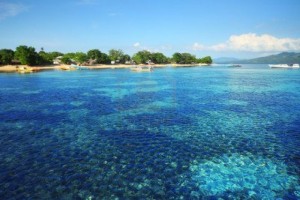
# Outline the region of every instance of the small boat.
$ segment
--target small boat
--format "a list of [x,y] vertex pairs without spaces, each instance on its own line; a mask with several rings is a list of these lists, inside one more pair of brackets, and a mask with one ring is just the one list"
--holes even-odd
[[130,71],[143,72],[149,72],[153,71],[153,68],[150,66],[135,66],[137,67],[133,67],[129,68],[132,70]]
[[282,68],[291,69],[295,68],[295,69],[299,68],[299,64],[294,64],[290,65],[286,64],[269,64],[269,67],[272,68]]
[[242,66],[238,64],[233,64],[235,65],[229,65],[228,67],[236,68],[237,67],[242,67]]
[[85,66],[84,66],[70,65],[73,67],[78,70],[88,70],[89,68]]
[[27,67],[17,67],[17,72],[22,73],[30,73],[34,71],[34,69],[30,67],[26,66]]
[[63,70],[68,71],[75,70],[77,69],[73,66],[67,66],[63,65],[65,66],[60,66],[60,69]]

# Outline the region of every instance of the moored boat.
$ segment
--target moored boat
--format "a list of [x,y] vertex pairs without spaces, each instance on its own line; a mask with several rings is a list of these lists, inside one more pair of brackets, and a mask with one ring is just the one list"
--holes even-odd
[[235,68],[238,67],[242,67],[242,66],[238,64],[235,64],[227,66],[230,67]]
[[34,69],[30,67],[26,66],[27,67],[17,67],[17,72],[22,73],[30,73],[34,71]]
[[65,66],[60,66],[60,69],[63,70],[67,71],[76,70],[76,68],[72,66],[68,66],[64,65]]
[[299,68],[299,64],[294,64],[290,65],[286,64],[269,64],[269,67],[272,68],[288,68],[286,69],[295,68]]
[[153,68],[150,66],[135,66],[137,67],[133,67],[129,68],[132,70],[130,71],[143,72],[149,72],[153,71]]

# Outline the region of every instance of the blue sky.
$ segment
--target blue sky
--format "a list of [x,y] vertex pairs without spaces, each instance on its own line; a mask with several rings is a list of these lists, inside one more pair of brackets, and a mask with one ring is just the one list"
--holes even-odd
[[75,52],[80,51],[84,52],[96,48],[104,52],[113,48],[122,50],[131,55],[140,50],[146,50],[162,52],[169,56],[176,52],[189,52],[200,57],[208,55],[215,57],[227,57],[248,58],[268,55],[284,51],[300,52],[300,0],[294,0],[184,0],[63,0],[0,0],[0,49],[5,48],[15,49],[19,45],[33,46],[38,50],[42,47],[47,51]]

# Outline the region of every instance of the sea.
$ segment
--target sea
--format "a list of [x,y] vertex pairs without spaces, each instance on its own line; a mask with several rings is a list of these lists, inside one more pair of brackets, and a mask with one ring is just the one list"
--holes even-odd
[[206,67],[173,67],[155,68],[153,72],[133,72],[128,69],[79,70],[75,71],[48,71],[27,74],[7,73],[0,73],[0,199],[82,199],[86,200],[101,199],[190,199],[220,200],[233,199],[289,199],[293,200],[300,199],[300,70],[272,69],[265,65],[244,65],[238,68],[230,68],[224,65],[213,65]]

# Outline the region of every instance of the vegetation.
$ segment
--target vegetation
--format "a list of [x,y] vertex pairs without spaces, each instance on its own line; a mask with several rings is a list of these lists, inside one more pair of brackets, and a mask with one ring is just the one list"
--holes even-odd
[[163,53],[157,52],[152,53],[146,50],[140,51],[134,54],[132,58],[121,50],[111,49],[108,54],[106,54],[97,49],[90,50],[86,53],[83,52],[69,53],[64,54],[59,52],[45,52],[43,47],[37,54],[35,48],[22,45],[17,47],[15,51],[8,49],[0,49],[0,64],[3,65],[11,64],[13,60],[17,60],[19,62],[23,65],[46,65],[53,64],[54,59],[59,59],[60,62],[66,64],[72,64],[72,63],[80,65],[89,63],[96,64],[110,64],[112,60],[115,63],[125,64],[128,62],[134,61],[137,64],[146,64],[150,62],[156,64],[164,64],[171,63],[186,64],[207,63],[209,64],[213,62],[210,56],[202,58],[197,58],[193,55],[189,53],[179,53],[177,52],[173,54],[172,58],[166,57]]
[[126,54],[124,54],[122,50],[118,50],[112,49],[109,52],[109,56],[110,60],[116,63],[126,64],[125,63],[126,61],[130,61],[130,56]]
[[198,63],[202,63],[211,64],[213,61],[211,57],[209,56],[205,56],[207,57],[204,57],[200,59],[197,60]]
[[132,60],[137,64],[146,64],[150,59],[151,61],[151,53],[149,51],[143,50],[145,51],[140,51],[133,55]]
[[48,53],[42,50],[43,51],[41,51],[38,53],[40,58],[39,59],[37,63],[39,65],[43,65],[52,64],[54,59],[58,57],[58,56],[62,56],[63,54],[59,52],[52,52]]
[[94,60],[96,64],[109,64],[111,60],[110,59],[108,55],[104,53],[103,54],[100,50],[96,49],[91,49],[93,50],[89,50],[87,53],[88,58]]
[[39,56],[33,47],[28,47],[24,45],[23,45],[16,48],[15,55],[14,54],[15,59],[19,60],[22,65],[27,65],[31,66],[33,65],[37,65],[40,59]]
[[12,61],[14,57],[14,51],[13,51],[9,49],[1,49],[0,52],[0,64],[5,64],[3,65],[11,64]]

